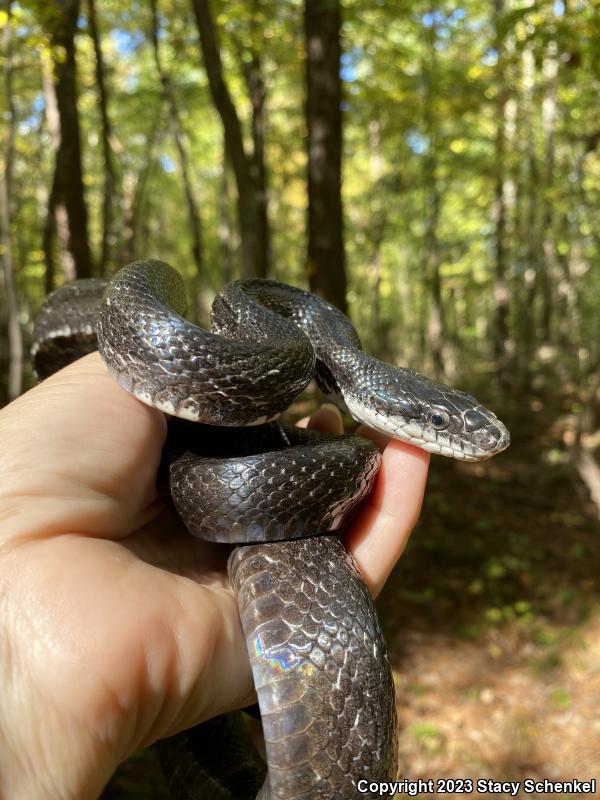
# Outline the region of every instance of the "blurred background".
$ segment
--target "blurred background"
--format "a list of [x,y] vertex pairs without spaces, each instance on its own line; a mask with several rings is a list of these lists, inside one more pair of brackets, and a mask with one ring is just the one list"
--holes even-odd
[[[136,258],[159,257],[180,269],[189,287],[190,317],[207,323],[211,299],[221,286],[240,275],[270,277],[312,289],[349,312],[369,352],[473,392],[510,426],[513,445],[493,461],[470,465],[435,457],[421,522],[378,604],[394,665],[401,730],[399,763],[406,778],[484,777],[502,780],[600,778],[600,471],[597,461],[600,432],[600,13],[594,0],[482,0],[413,2],[368,0],[1,0],[0,256],[0,405],[17,396],[34,382],[28,360],[32,321],[45,295],[68,279],[106,275]],[[140,753],[120,769],[105,792],[104,798],[166,798],[153,754]],[[317,398],[308,391],[292,411],[299,415],[314,408]]]

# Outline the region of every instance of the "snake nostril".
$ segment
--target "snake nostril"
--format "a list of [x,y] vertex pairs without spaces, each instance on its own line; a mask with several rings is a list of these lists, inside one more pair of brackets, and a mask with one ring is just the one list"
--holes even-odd
[[471,432],[476,432],[488,423],[489,419],[482,413],[475,408],[471,408],[463,414],[463,423],[466,431]]
[[473,433],[473,440],[476,445],[477,446],[486,451],[494,449],[500,440],[501,436],[501,431],[495,427],[489,425],[488,427],[482,428]]

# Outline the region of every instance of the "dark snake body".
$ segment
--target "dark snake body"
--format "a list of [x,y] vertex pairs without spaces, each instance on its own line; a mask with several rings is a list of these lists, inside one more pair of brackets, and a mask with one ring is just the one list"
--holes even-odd
[[[98,348],[115,380],[141,400],[179,418],[221,427],[219,452],[187,445],[184,426],[183,443],[172,447],[169,487],[175,507],[191,533],[203,538],[239,544],[229,559],[229,575],[237,600],[260,707],[268,764],[267,774],[258,756],[240,755],[230,737],[239,732],[239,723],[219,718],[171,740],[163,752],[170,783],[178,798],[260,798],[264,800],[344,800],[371,795],[358,792],[358,781],[394,780],[397,767],[396,718],[391,670],[372,599],[354,564],[336,537],[317,535],[340,528],[370,490],[381,459],[373,444],[354,437],[333,437],[265,423],[282,413],[314,375],[323,391],[360,420],[432,451],[470,460],[489,457],[509,445],[506,428],[473,398],[407,370],[396,369],[364,354],[350,321],[331,305],[299,289],[268,281],[237,281],[215,298],[211,333],[184,320],[185,300],[181,277],[167,265],[152,261],[129,265],[104,287],[97,325]],[[33,355],[37,372],[43,377],[74,356],[68,329],[81,329],[87,338],[76,353],[94,348],[96,304],[91,284],[67,286],[50,297],[35,326]],[[82,300],[86,314],[70,323],[65,315]],[[219,748],[228,740],[228,763],[219,767]]]

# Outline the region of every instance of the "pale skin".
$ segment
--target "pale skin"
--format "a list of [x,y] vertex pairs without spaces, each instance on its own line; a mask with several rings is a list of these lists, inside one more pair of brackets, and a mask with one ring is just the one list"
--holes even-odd
[[[0,800],[86,800],[97,797],[117,766],[135,750],[224,712],[255,702],[246,650],[221,548],[190,537],[165,510],[156,492],[156,473],[166,432],[165,415],[138,402],[108,377],[98,354],[92,354],[53,376],[0,411]],[[383,465],[370,498],[364,503],[344,539],[372,593],[376,596],[403,550],[421,508],[429,458],[425,452],[362,427],[358,433],[375,441],[383,452]],[[333,407],[326,406],[300,424],[341,433],[341,418]]]

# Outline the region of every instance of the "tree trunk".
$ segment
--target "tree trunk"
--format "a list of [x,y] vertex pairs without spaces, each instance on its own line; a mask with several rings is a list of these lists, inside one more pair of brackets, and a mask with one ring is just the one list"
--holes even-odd
[[260,0],[256,0],[253,4],[252,29],[252,42],[249,61],[245,56],[244,47],[237,37],[232,36],[252,108],[252,137],[253,145],[251,171],[256,190],[257,206],[258,241],[257,268],[260,277],[265,277],[270,273],[271,253],[270,230],[268,214],[268,178],[265,157],[265,140],[266,112],[265,108],[266,88],[264,83],[261,57],[256,41],[260,35],[257,16],[261,6]]
[[510,294],[506,274],[506,203],[505,192],[506,170],[506,115],[508,96],[506,81],[504,22],[505,0],[493,0],[495,35],[495,47],[497,54],[496,81],[496,92],[495,187],[492,215],[495,231],[495,279],[493,295],[495,307],[494,352],[500,382],[506,382],[508,375],[508,318]]
[[145,153],[146,153],[142,168],[137,175],[130,171],[126,173],[124,178],[123,207],[123,234],[120,260],[121,264],[129,264],[138,257],[137,243],[139,234],[141,214],[144,204],[149,176],[154,162],[154,150],[160,127],[160,115],[158,111],[154,116],[154,123],[146,142]]
[[542,246],[543,264],[542,285],[543,289],[542,322],[541,328],[542,340],[546,345],[552,342],[553,286],[557,276],[558,264],[554,225],[553,197],[555,161],[555,131],[557,111],[557,78],[558,68],[557,43],[550,40],[544,61],[544,74],[546,89],[542,107],[542,123],[545,147],[545,170],[544,181],[545,185],[542,222]]
[[224,285],[228,283],[234,279],[234,255],[235,251],[234,230],[231,217],[230,200],[230,170],[225,147],[224,147],[221,178],[221,184],[219,194],[219,228],[218,226],[220,272]]
[[[43,249],[45,261],[45,291],[48,295],[54,287],[56,270],[55,259],[55,237],[58,232],[59,256],[62,272],[67,280],[72,280],[75,276],[75,269],[72,257],[68,249],[68,229],[64,223],[64,205],[62,208],[61,223],[58,227],[57,213],[58,195],[58,177],[55,167],[51,185],[46,202],[45,217],[43,231]],[[47,50],[43,49],[41,55],[43,93],[45,105],[45,117],[55,161],[60,145],[60,121],[55,87],[53,77],[53,65],[51,55]]]
[[525,147],[527,168],[526,177],[527,202],[526,227],[521,231],[525,241],[520,242],[525,254],[526,268],[524,274],[524,302],[520,307],[521,334],[523,345],[523,358],[522,371],[525,384],[529,381],[532,371],[532,359],[537,340],[536,317],[536,305],[539,273],[538,240],[536,233],[539,229],[538,197],[540,190],[540,180],[534,135],[535,127],[534,121],[535,105],[535,63],[533,54],[529,46],[523,50],[523,96],[524,118],[522,129],[526,137]]
[[245,152],[241,124],[230,93],[224,78],[218,39],[208,0],[192,0],[192,6],[195,14],[207,77],[212,98],[223,125],[227,153],[236,179],[238,215],[240,227],[243,274],[247,277],[263,277],[261,271],[265,262],[264,256],[261,252],[258,190],[253,174],[253,159]]
[[[424,122],[428,145],[424,158],[424,183],[427,206],[426,216],[425,247],[428,267],[426,279],[430,297],[429,326],[429,342],[434,373],[438,376],[444,375],[444,320],[440,269],[441,265],[441,252],[438,231],[441,201],[437,175],[437,123],[434,105],[436,73],[436,62],[435,45],[437,37],[436,27],[433,23],[429,29],[428,62],[425,67],[425,78],[427,82],[424,109]],[[431,14],[432,20],[434,15],[432,10]]]
[[[371,250],[367,273],[373,281],[370,325],[372,332],[374,351],[379,357],[389,360],[399,353],[396,345],[391,345],[390,336],[392,324],[403,327],[402,310],[397,311],[393,316],[382,314],[381,290],[382,276],[382,264],[381,251],[388,225],[388,208],[382,198],[381,183],[384,172],[384,160],[381,149],[381,128],[378,118],[369,122],[370,174],[369,231]],[[394,303],[395,310],[400,308]],[[407,348],[403,347],[404,355]]]
[[[561,276],[558,289],[557,315],[558,325],[558,339],[562,350],[561,357],[570,360],[575,380],[581,379],[579,354],[582,346],[578,282],[573,280],[574,255],[578,251],[581,205],[575,204],[576,208],[572,210],[568,205],[561,213],[560,222],[561,236],[567,247],[559,257]],[[571,171],[577,176],[575,184],[581,190],[583,185],[582,164],[583,156],[578,153]],[[573,50],[567,54],[563,53],[560,59],[565,64],[575,64],[578,58],[577,44],[573,44]],[[564,22],[567,29],[573,24],[572,16],[574,4],[567,0],[565,1]],[[573,143],[575,152],[580,149]]]
[[343,228],[343,214],[341,190],[342,144],[342,93],[340,73],[341,48],[340,35],[341,13],[339,0],[305,0],[304,18],[307,60],[307,92],[306,113],[308,136],[308,237],[307,270],[311,289],[344,311],[347,310],[346,293],[347,283]]
[[14,283],[14,269],[11,233],[11,191],[16,123],[16,116],[13,92],[13,44],[11,12],[12,3],[8,1],[7,18],[2,36],[2,49],[4,56],[4,62],[5,120],[7,127],[7,140],[4,158],[4,167],[0,180],[0,242],[2,247],[3,265],[3,278],[6,301],[9,355],[8,396],[11,400],[20,395],[22,388],[23,350],[22,332],[19,321],[17,300]]
[[102,124],[102,142],[104,162],[104,188],[100,271],[103,276],[112,270],[109,269],[115,266],[114,254],[118,239],[114,209],[117,186],[117,179],[112,142],[113,135],[111,122],[108,111],[108,95],[105,78],[105,72],[100,33],[98,27],[95,0],[87,0],[89,27],[95,54],[95,69]]
[[383,174],[383,160],[381,152],[381,133],[379,121],[375,119],[369,123],[370,171],[370,179],[372,187],[372,192],[370,204],[370,235],[372,247],[372,252],[369,271],[373,278],[372,322],[374,330],[374,340],[379,354],[383,351],[384,341],[381,314],[381,247],[383,242],[387,220],[386,206],[382,203],[378,188]]
[[270,270],[271,253],[270,230],[268,214],[268,182],[265,155],[265,107],[266,91],[262,73],[261,59],[259,53],[253,53],[251,62],[249,66],[247,82],[252,106],[252,131],[253,145],[252,164],[253,176],[256,187],[257,197],[258,247],[257,255],[259,260],[257,264],[258,274],[262,277],[266,277]]
[[193,188],[189,165],[184,143],[183,129],[175,96],[169,75],[165,70],[161,61],[158,35],[159,27],[157,0],[151,0],[152,23],[151,30],[151,39],[153,47],[155,62],[161,83],[163,95],[169,111],[169,121],[178,156],[183,181],[192,241],[192,253],[196,269],[197,278],[204,274],[204,260],[202,238],[202,230],[198,208]]
[[68,229],[68,249],[73,261],[76,276],[80,278],[90,277],[93,272],[88,236],[88,215],[84,192],[81,149],[77,100],[75,41],[80,5],[79,0],[50,0],[40,9],[41,20],[51,39],[53,62],[53,78],[60,129],[53,187],[49,202],[49,216],[55,206],[59,227],[63,219]]

